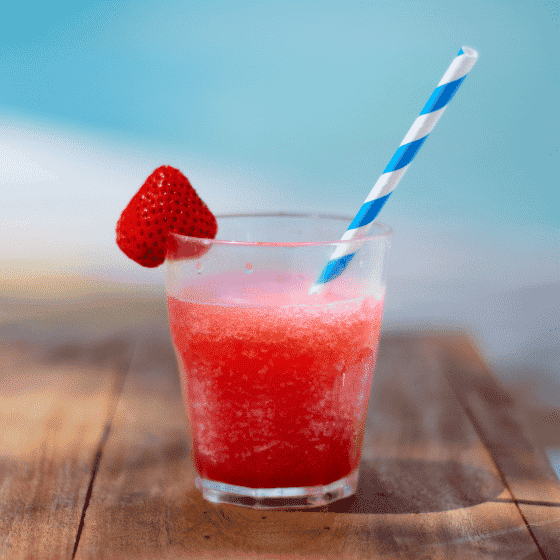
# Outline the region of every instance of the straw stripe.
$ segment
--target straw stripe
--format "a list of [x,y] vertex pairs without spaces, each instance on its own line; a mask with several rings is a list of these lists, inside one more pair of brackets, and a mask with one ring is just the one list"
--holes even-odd
[[435,126],[446,107],[442,108],[429,114],[421,114],[415,121],[413,125],[403,140],[402,144],[410,143],[415,138],[427,136]]
[[388,173],[399,169],[408,165],[414,158],[427,137],[427,136],[411,142],[405,145],[401,145],[394,155],[385,169],[383,173]]
[[444,107],[448,104],[465,78],[466,76],[447,84],[437,87],[421,112],[421,115],[431,113]]
[[386,196],[372,200],[363,204],[358,213],[350,225],[348,229],[351,230],[370,224],[373,219],[377,216],[382,207],[385,203],[390,195],[390,193],[386,195]]
[[323,284],[327,282],[340,275],[345,269],[349,263],[352,258],[354,254],[348,254],[328,263],[317,282],[317,284]]
[[478,55],[473,49],[463,47],[447,70],[418,117],[384,170],[342,238],[343,241],[356,239],[355,243],[344,243],[337,246],[319,278],[311,288],[310,293],[317,292],[323,284],[339,276],[348,266],[372,223],[424,143],[477,59]]
[[374,186],[374,187],[368,196],[365,202],[368,202],[373,199],[382,197],[390,193],[394,189],[401,178],[407,170],[408,166],[404,167],[391,173],[386,173],[382,174]]

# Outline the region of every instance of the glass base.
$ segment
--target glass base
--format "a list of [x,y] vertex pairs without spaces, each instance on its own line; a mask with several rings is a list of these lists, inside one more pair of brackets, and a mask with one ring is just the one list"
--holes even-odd
[[275,488],[252,488],[233,485],[214,481],[197,476],[195,482],[196,486],[202,493],[204,499],[214,503],[224,503],[257,509],[284,509],[311,508],[325,505],[330,503],[353,495],[356,491],[358,479],[358,468],[347,476],[327,485],[303,487]]

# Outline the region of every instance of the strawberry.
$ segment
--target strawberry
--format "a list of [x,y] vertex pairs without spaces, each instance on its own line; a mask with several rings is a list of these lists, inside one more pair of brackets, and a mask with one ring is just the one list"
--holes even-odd
[[168,247],[168,241],[172,232],[193,237],[206,238],[214,238],[217,232],[217,220],[205,204],[199,197],[187,178],[178,170],[169,166],[161,166],[152,173],[131,200],[119,218],[116,229],[118,246],[127,256],[145,267],[156,267],[164,262]]

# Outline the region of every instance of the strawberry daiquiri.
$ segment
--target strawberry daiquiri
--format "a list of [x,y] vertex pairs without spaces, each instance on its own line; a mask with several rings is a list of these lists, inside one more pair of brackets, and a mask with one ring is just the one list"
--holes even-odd
[[[374,367],[382,314],[382,297],[341,298],[328,292],[313,297],[306,294],[311,281],[280,273],[255,272],[249,284],[236,284],[236,274],[206,282],[205,289],[216,291],[206,304],[175,296],[168,297],[171,332],[182,366],[193,433],[194,458],[197,470],[203,478],[228,484],[252,488],[298,487],[327,485],[353,473],[359,464],[367,404]],[[262,291],[263,284],[267,284],[267,292]]]

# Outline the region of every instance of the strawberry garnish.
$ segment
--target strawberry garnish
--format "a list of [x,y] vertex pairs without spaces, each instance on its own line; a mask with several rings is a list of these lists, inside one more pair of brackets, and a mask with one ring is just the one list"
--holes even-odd
[[193,237],[213,239],[217,232],[217,220],[205,204],[199,197],[187,178],[178,170],[169,166],[161,166],[152,173],[132,199],[122,213],[116,227],[117,243],[121,250],[130,258],[145,267],[157,267],[165,261],[171,232]]

